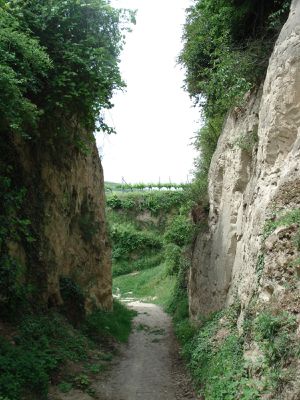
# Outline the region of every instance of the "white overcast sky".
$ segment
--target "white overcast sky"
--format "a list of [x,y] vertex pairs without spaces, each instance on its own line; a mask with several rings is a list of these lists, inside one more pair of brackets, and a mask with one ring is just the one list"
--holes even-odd
[[176,59],[182,47],[181,39],[183,26],[185,19],[185,10],[190,4],[191,0],[112,0],[112,5],[124,8],[137,9],[137,23],[127,38],[125,47],[121,57],[121,73],[127,85],[126,91],[117,93],[113,98],[114,108],[106,114],[106,122],[115,127],[117,134],[111,135],[97,134],[97,144],[101,154],[104,171],[105,181],[121,182],[123,176],[127,183],[168,181],[177,182],[185,182],[193,167],[193,161],[196,155],[191,143],[195,133],[199,128],[200,110],[193,107],[188,95],[183,89],[184,72],[176,63]]

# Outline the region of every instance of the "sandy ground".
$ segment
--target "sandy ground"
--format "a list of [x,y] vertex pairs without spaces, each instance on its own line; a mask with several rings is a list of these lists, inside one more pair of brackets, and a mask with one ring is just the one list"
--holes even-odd
[[178,355],[178,347],[172,329],[171,318],[156,305],[137,302],[131,302],[128,307],[134,308],[138,313],[134,321],[134,328],[127,345],[121,350],[121,355],[107,375],[98,383],[94,387],[101,400],[163,400],[196,399],[184,370],[182,363]]

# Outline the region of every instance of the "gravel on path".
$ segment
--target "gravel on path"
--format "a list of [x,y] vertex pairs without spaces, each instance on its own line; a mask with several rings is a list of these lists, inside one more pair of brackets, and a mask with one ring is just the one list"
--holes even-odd
[[195,399],[197,398],[193,392],[190,381],[185,371],[178,352],[178,345],[173,332],[171,318],[157,305],[138,302],[132,302],[127,305],[136,310],[138,314],[134,321],[133,331],[129,339],[129,343],[121,349],[121,354],[107,374],[104,374],[103,378],[94,385],[94,389],[101,400],[174,400]]

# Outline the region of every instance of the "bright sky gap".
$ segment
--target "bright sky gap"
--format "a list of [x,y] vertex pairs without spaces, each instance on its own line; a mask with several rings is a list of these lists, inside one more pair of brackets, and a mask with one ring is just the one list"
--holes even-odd
[[121,70],[123,78],[127,85],[126,91],[114,94],[113,102],[115,107],[106,113],[106,121],[117,130],[117,135],[111,135],[97,134],[97,143],[102,159],[106,181],[121,182],[123,177],[127,183],[144,182],[174,182],[179,183],[191,180],[191,172],[196,154],[192,144],[195,133],[199,128],[200,110],[194,107],[188,95],[182,87],[184,82],[184,71],[175,63],[182,46],[181,38],[183,25],[185,20],[185,9],[190,5],[190,0],[113,0],[112,5],[116,7],[137,9],[137,23],[132,32],[127,36],[126,44],[121,57]]

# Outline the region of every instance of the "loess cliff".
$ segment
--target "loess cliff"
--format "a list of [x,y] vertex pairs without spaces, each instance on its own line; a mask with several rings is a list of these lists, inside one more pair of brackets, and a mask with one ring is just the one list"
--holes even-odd
[[[212,160],[209,173],[209,201],[210,205],[208,227],[197,236],[194,246],[189,278],[189,299],[190,315],[195,321],[200,316],[235,305],[238,309],[237,326],[240,334],[246,335],[244,347],[244,358],[251,364],[250,375],[261,382],[264,369],[256,366],[263,357],[268,358],[268,353],[264,352],[267,340],[274,342],[274,348],[278,345],[281,352],[290,339],[296,350],[300,335],[300,247],[299,243],[300,231],[300,35],[300,0],[293,0],[289,17],[282,29],[271,56],[265,80],[261,87],[245,96],[243,106],[232,109],[227,117]],[[281,378],[281,388],[274,394],[262,395],[258,398],[298,399],[300,395],[299,378],[299,359],[287,352],[284,357],[280,352],[281,364],[279,368],[275,357],[270,365],[277,365],[277,371],[282,367],[286,378]],[[268,315],[273,315],[271,334],[264,336],[252,332],[264,329],[263,320]],[[288,316],[294,321],[290,328],[286,322],[279,328],[279,319]],[[247,332],[245,322],[256,321]],[[259,339],[265,339],[258,345]]]
[[[265,232],[268,221],[276,221],[282,215],[299,208],[300,200],[300,91],[300,1],[294,1],[288,21],[283,28],[271,57],[266,78],[263,87],[256,92],[248,95],[244,108],[239,107],[231,111],[227,119],[211,164],[209,175],[209,199],[210,203],[209,226],[206,232],[198,236],[193,255],[193,265],[191,269],[189,290],[191,316],[215,311],[231,303],[237,295],[245,308],[256,290],[260,291],[262,301],[269,301],[274,297],[284,297],[286,279],[285,274],[287,266],[282,264],[280,257],[287,237],[292,237],[297,230],[295,226],[281,226],[267,238]],[[293,241],[289,240],[291,248],[285,250],[290,257],[285,257],[287,265],[299,256],[297,248],[293,249]],[[265,266],[259,279],[257,272],[257,265],[260,254],[265,256]],[[279,279],[277,269],[281,270]]]
[[30,218],[34,241],[30,246],[11,241],[9,245],[11,255],[25,267],[25,279],[33,285],[35,294],[40,301],[48,307],[59,306],[63,304],[61,293],[61,280],[66,278],[82,289],[85,299],[85,310],[88,312],[97,307],[108,309],[112,308],[111,279],[111,251],[106,232],[103,172],[96,145],[92,141],[86,154],[74,149],[67,155],[62,163],[57,154],[56,160],[47,152],[39,148],[39,154],[33,147],[27,147],[21,142],[16,141],[16,153],[18,158],[19,172],[27,191],[26,199],[23,206]]

